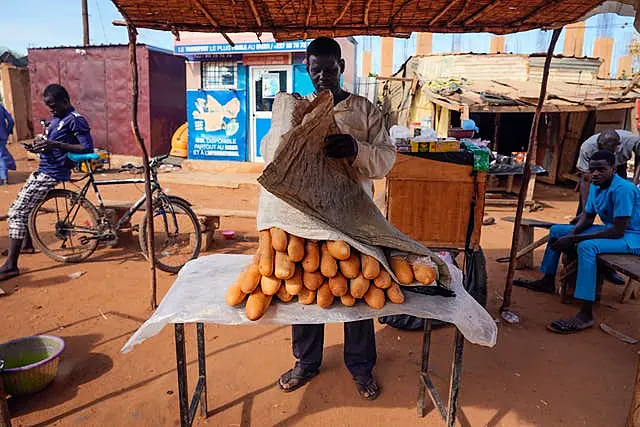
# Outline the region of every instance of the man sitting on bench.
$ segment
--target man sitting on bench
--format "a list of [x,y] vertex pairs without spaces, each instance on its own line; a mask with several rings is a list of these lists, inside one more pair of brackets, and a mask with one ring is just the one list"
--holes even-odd
[[[583,301],[580,310],[574,318],[553,321],[548,328],[554,332],[565,334],[574,333],[591,327],[594,323],[592,308],[596,295],[597,255],[603,253],[628,253],[640,255],[640,191],[634,185],[615,174],[615,156],[610,151],[598,151],[591,158],[589,165],[591,184],[587,204],[575,227],[571,225],[554,225],[550,231],[550,240],[545,252],[540,271],[545,274],[541,279],[534,281],[514,280],[514,285],[528,288],[537,291],[549,293],[555,293],[555,278],[561,254],[577,248],[578,264],[576,287],[574,297]],[[604,225],[593,225],[597,214]]]

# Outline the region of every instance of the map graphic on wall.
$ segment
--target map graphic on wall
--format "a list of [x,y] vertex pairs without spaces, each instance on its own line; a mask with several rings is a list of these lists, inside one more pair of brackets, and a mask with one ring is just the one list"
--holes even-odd
[[189,158],[198,159],[245,160],[246,154],[246,117],[245,110],[246,96],[245,91],[227,90],[213,90],[205,91],[187,91],[187,107],[189,119]]

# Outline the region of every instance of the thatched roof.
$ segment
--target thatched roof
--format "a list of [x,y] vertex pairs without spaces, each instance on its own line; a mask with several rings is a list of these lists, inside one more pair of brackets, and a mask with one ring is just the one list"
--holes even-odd
[[[232,33],[243,32],[272,32],[277,41],[313,38],[322,35],[339,37],[357,35],[406,36],[413,32],[489,32],[501,34],[537,28],[553,28],[577,21],[602,4],[603,0],[404,0],[173,0],[112,0],[126,20],[137,27],[165,30]],[[626,3],[631,0],[621,0]]]

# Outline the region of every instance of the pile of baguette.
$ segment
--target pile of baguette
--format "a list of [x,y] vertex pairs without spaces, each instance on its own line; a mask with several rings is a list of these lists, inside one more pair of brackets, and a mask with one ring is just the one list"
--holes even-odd
[[[226,303],[231,306],[241,305],[246,300],[245,313],[248,320],[257,320],[263,316],[275,294],[283,303],[291,302],[296,296],[299,303],[307,305],[315,303],[323,308],[329,308],[337,297],[344,306],[352,307],[358,299],[363,299],[371,308],[380,309],[385,305],[387,297],[391,303],[400,304],[404,302],[404,295],[398,284],[376,259],[356,250],[343,241],[314,241],[292,235],[279,228],[259,231],[259,248],[254,260],[229,288],[226,295]],[[390,265],[400,284],[408,285],[416,282],[426,285],[434,283],[437,273],[433,266],[418,262],[411,263],[403,256],[392,256]]]

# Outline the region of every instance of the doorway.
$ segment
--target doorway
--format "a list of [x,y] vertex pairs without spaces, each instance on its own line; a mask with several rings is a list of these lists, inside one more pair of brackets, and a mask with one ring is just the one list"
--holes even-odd
[[280,92],[292,92],[292,67],[288,65],[283,66],[254,66],[250,68],[250,89],[251,117],[250,161],[255,162],[262,162],[264,161],[260,153],[260,148],[262,140],[269,130],[271,123],[273,103],[275,99],[276,94]]

